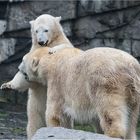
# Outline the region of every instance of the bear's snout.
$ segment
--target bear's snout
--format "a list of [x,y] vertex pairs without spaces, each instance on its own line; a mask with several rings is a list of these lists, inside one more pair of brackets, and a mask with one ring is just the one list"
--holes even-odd
[[48,39],[45,43],[44,41],[39,41],[38,44],[42,46],[47,46],[48,42]]
[[45,44],[44,41],[42,41],[38,42],[39,45],[43,46]]

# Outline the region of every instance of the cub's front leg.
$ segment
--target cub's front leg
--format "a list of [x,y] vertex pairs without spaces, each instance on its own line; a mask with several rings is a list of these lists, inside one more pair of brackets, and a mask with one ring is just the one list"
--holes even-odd
[[15,90],[22,91],[22,92],[28,89],[30,85],[30,83],[26,80],[24,75],[19,71],[20,72],[17,72],[13,79],[10,81],[1,85],[0,89],[4,90],[7,89]]
[[28,122],[27,125],[27,134],[28,140],[31,140],[32,136],[34,135],[36,131],[42,127],[45,127],[46,125],[45,120],[46,100],[47,97],[46,92],[47,91],[46,87],[43,86],[39,84],[34,84],[33,88],[29,88],[28,94],[27,111]]

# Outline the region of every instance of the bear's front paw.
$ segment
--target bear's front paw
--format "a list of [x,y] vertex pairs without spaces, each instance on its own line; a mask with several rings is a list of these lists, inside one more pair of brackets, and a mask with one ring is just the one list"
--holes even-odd
[[52,48],[49,48],[48,52],[49,50],[49,54],[52,54],[56,52],[56,49]]
[[9,89],[14,89],[10,83],[5,83],[1,85],[0,89],[4,90]]

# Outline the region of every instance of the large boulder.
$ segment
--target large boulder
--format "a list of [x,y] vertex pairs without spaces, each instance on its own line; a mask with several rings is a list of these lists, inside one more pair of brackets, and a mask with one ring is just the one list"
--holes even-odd
[[46,127],[48,128],[43,128],[39,129],[33,137],[32,140],[45,140],[56,139],[54,140],[58,139],[62,140],[67,139],[72,140],[76,139],[74,140],[84,140],[88,139],[97,140],[122,140],[117,138],[112,138],[104,135],[98,134],[93,133],[80,130],[66,129],[67,128],[57,127]]

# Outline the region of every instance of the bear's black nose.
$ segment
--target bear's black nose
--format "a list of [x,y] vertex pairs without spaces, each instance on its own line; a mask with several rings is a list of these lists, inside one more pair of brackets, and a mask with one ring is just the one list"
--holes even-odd
[[43,43],[45,42],[41,41],[37,43],[42,46],[45,44]]

